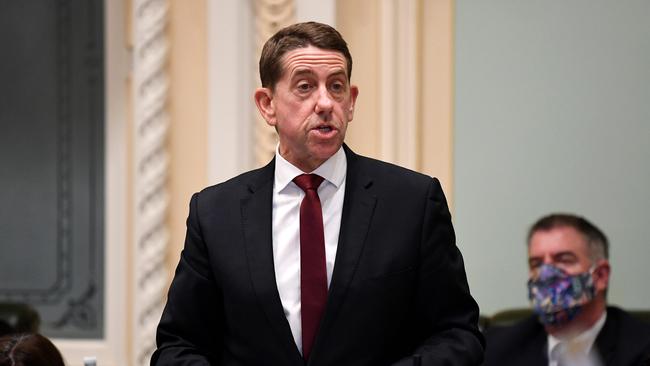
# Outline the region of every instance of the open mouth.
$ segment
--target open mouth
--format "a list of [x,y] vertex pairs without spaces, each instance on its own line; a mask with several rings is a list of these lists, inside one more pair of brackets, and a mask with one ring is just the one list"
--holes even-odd
[[322,139],[329,139],[334,137],[337,135],[338,131],[333,125],[325,124],[321,124],[323,125],[319,125],[315,126],[312,130],[312,134],[313,132],[317,138]]

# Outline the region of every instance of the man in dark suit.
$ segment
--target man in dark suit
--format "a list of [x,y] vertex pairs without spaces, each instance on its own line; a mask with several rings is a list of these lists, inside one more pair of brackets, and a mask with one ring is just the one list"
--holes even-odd
[[639,366],[650,360],[650,325],[636,319],[621,309],[606,305],[606,295],[610,272],[607,237],[600,230],[584,218],[568,214],[554,214],[542,218],[531,227],[528,237],[528,258],[530,271],[529,294],[536,314],[512,326],[488,328],[486,335],[487,343],[484,366],[530,365],[535,366],[577,365],[592,366]]
[[256,104],[265,121],[276,129],[280,138],[275,157],[268,165],[199,192],[191,198],[186,240],[157,333],[158,348],[152,358],[151,365],[354,365],[479,365],[482,359],[484,341],[477,328],[478,308],[469,291],[461,255],[455,244],[455,237],[445,197],[437,180],[409,170],[357,155],[343,144],[347,125],[352,119],[358,88],[350,84],[352,60],[346,44],[338,32],[326,25],[312,22],[292,25],[277,32],[264,46],[260,61],[261,86],[255,93]]

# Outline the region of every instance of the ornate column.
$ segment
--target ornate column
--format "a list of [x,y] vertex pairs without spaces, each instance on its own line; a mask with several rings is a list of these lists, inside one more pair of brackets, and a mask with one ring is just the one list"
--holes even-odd
[[[264,44],[272,35],[282,28],[294,22],[295,14],[295,9],[294,0],[255,0],[254,4],[256,49],[253,75],[259,75],[257,60],[258,61]],[[277,135],[274,129],[266,124],[266,123],[257,111],[255,111],[254,133],[255,147],[255,160],[258,165],[265,165],[273,156],[277,142]]]
[[382,40],[380,77],[381,83],[381,108],[380,117],[381,139],[381,158],[412,169],[418,169],[419,106],[420,108],[418,76],[420,68],[419,59],[419,41],[418,28],[419,0],[382,0],[380,14],[381,25],[380,36]]
[[169,160],[166,141],[169,125],[167,106],[169,79],[167,71],[168,43],[166,32],[169,5],[167,0],[132,0],[133,43],[132,94],[133,121],[131,134],[132,154],[131,181],[132,207],[131,290],[131,365],[148,365],[151,354],[155,348],[155,330],[162,311],[167,285],[167,274],[165,266],[165,255],[168,244],[167,211],[169,201],[167,183]]

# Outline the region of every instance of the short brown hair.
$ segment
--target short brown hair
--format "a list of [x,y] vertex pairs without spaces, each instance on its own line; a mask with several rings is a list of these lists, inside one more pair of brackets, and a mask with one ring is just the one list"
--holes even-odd
[[282,61],[285,54],[290,51],[295,49],[307,47],[311,45],[323,49],[337,51],[343,54],[347,62],[347,71],[348,81],[350,80],[352,69],[352,58],[346,42],[338,31],[329,25],[315,22],[306,22],[304,23],[297,23],[286,27],[280,30],[276,33],[264,44],[259,62],[259,70],[262,86],[273,89],[278,81],[282,76]]
[[585,218],[571,214],[559,213],[554,213],[541,218],[535,223],[531,227],[528,233],[527,240],[529,246],[532,236],[539,231],[547,231],[561,227],[569,227],[573,228],[581,234],[585,239],[587,243],[589,253],[592,260],[605,259],[609,258],[609,246],[607,238],[603,232]]
[[21,333],[23,334],[16,334],[0,337],[0,366],[65,366],[64,361],[59,351],[49,339],[39,334]]

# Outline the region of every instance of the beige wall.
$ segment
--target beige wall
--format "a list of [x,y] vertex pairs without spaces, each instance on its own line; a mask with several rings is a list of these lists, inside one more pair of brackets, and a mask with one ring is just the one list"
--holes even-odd
[[453,81],[453,16],[453,0],[436,0],[434,1],[423,1],[420,22],[422,55],[421,56],[421,83],[419,88],[421,97],[421,134],[418,142],[420,147],[420,163],[419,170],[425,173],[439,178],[452,208],[453,208]]
[[169,109],[171,120],[169,139],[170,168],[169,185],[171,196],[169,211],[170,243],[167,262],[172,273],[179,260],[179,254],[183,247],[185,232],[185,221],[187,217],[189,200],[192,194],[206,186],[207,182],[207,87],[207,47],[206,0],[172,0],[170,4],[169,35],[171,50],[169,62],[169,71],[171,79],[169,101]]
[[358,86],[360,90],[355,109],[355,115],[346,137],[347,143],[359,154],[376,157],[380,157],[380,131],[378,127],[380,109],[379,80],[380,75],[379,64],[380,41],[379,36],[380,31],[379,26],[379,1],[354,1],[338,0],[336,7],[337,27],[348,43],[353,59],[352,83]]
[[[339,0],[337,4],[337,26],[348,42],[354,58],[353,81],[360,89],[354,120],[348,131],[347,142],[359,153],[403,164],[399,159],[399,150],[410,150],[415,147],[414,169],[439,178],[451,203],[452,200],[452,166],[453,46],[453,0],[415,0],[408,3],[416,9],[416,15],[409,20],[415,22],[415,34],[386,34],[386,29],[401,33],[405,32],[400,21],[408,18],[408,14],[396,20],[390,12],[402,10],[407,1]],[[399,94],[388,100],[382,99],[383,89],[400,86],[400,72],[399,67],[411,67],[415,69],[415,85],[405,85],[407,89],[414,88],[414,108],[416,137],[411,140],[399,140],[396,144],[397,153],[393,156],[387,156],[385,142],[392,140],[381,134],[392,133],[403,128],[400,114],[387,124],[393,124],[392,129],[386,129],[386,122],[382,122],[382,103],[392,103],[397,111],[408,110],[409,106],[400,106]],[[400,56],[393,54],[399,51],[400,44],[392,44],[392,37],[397,37],[399,43],[405,36],[416,44],[413,52],[416,61],[406,65],[400,64]],[[395,69],[381,67],[385,62],[395,62]],[[390,61],[383,58],[387,53],[396,60]]]

